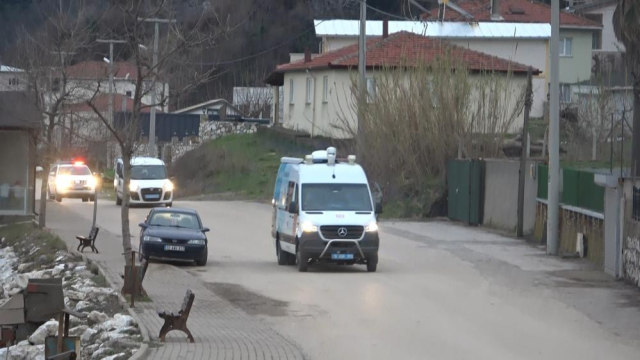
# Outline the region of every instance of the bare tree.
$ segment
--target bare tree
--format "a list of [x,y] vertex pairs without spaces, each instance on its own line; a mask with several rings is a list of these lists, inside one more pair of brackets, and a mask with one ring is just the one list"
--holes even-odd
[[[107,16],[118,27],[104,36],[113,37],[120,35],[126,40],[125,49],[130,55],[129,61],[135,66],[135,74],[131,74],[131,82],[136,86],[132,96],[133,108],[122,117],[113,122],[97,107],[95,101],[99,94],[105,90],[104,79],[99,79],[91,97],[85,101],[93,110],[97,117],[110,132],[121,153],[123,165],[124,190],[129,188],[131,170],[131,160],[137,150],[141,145],[141,115],[144,109],[154,106],[159,107],[170,106],[189,94],[200,85],[212,79],[213,67],[208,70],[199,67],[196,61],[205,47],[212,46],[219,35],[224,32],[225,26],[211,7],[194,8],[190,13],[182,16],[183,21],[166,25],[160,38],[159,54],[155,66],[152,60],[153,26],[144,20],[155,18],[175,19],[181,1],[162,0],[154,2],[136,1],[113,1],[113,7]],[[126,256],[132,252],[129,216],[130,192],[123,191],[121,214],[123,247],[127,264],[131,262],[131,256]],[[171,94],[164,91],[157,95],[157,100],[147,104],[143,103],[143,98],[151,92],[160,82],[171,83]]]
[[67,71],[73,55],[86,51],[89,37],[92,31],[85,0],[71,0],[66,8],[60,8],[52,9],[43,4],[40,9],[45,19],[40,28],[35,31],[30,32],[25,29],[19,34],[19,42],[21,46],[17,48],[17,64],[24,69],[31,100],[43,114],[40,131],[38,139],[39,143],[38,160],[42,165],[44,174],[40,191],[41,197],[39,212],[39,227],[43,228],[46,224],[46,200],[48,193],[48,183],[50,164],[54,162],[60,154],[61,140],[56,137],[58,130],[64,130],[63,124],[66,104],[73,102],[77,89],[69,83],[69,75]]

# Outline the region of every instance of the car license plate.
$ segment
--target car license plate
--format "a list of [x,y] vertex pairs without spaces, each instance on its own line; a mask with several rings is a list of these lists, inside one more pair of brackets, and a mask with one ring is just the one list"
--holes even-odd
[[353,260],[354,256],[353,254],[343,254],[335,253],[331,255],[332,260]]
[[165,251],[185,251],[185,247],[183,246],[166,245],[165,247]]
[[146,198],[151,199],[159,199],[160,197],[160,195],[156,194],[149,194],[151,195],[146,195]]

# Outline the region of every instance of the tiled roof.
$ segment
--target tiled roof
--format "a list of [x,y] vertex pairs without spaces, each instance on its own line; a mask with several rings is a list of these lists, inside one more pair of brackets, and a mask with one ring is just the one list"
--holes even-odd
[[[471,50],[455,45],[443,40],[422,36],[407,32],[401,32],[390,35],[387,39],[368,39],[367,44],[367,67],[372,68],[390,66],[413,66],[433,61],[439,57],[447,54],[453,59],[460,60],[470,71],[492,71],[520,73],[527,72],[528,66],[480,52]],[[337,68],[358,68],[358,45],[356,44],[318,55],[307,63],[302,60],[278,66],[274,72],[266,79],[267,83],[276,85],[282,83],[281,74],[290,71],[300,71],[308,69]],[[533,69],[534,75],[539,73],[539,69]]]
[[[550,6],[536,1],[526,0],[499,0],[500,14],[506,22],[543,23],[550,23],[551,19],[551,10]],[[459,0],[455,2],[459,7],[474,16],[473,21],[495,21],[491,19],[491,0]],[[564,27],[601,27],[601,25],[579,15],[560,11],[560,25]],[[445,13],[445,21],[469,21],[463,15],[451,8],[447,7]],[[430,17],[428,13],[422,18],[437,19],[438,15],[438,9],[436,8],[431,11]]]
[[[127,111],[133,111],[133,99],[130,98],[124,95],[115,93],[113,105],[114,112],[122,111],[122,107],[123,101],[125,101]],[[108,112],[109,108],[109,94],[101,93],[94,98],[92,102],[97,109],[102,112]],[[93,110],[86,102],[80,102],[82,103],[70,104],[66,109],[67,111],[76,113],[87,112],[93,112]],[[150,112],[150,107],[143,103],[141,111],[142,113],[146,113]],[[156,109],[156,112],[161,112],[160,110]]]
[[[107,63],[99,61],[83,61],[67,68],[67,77],[74,79],[94,79],[107,78],[109,74],[109,66]],[[125,78],[128,73],[130,79],[135,80],[137,76],[137,68],[135,64],[130,62],[116,62],[113,66],[115,78]]]

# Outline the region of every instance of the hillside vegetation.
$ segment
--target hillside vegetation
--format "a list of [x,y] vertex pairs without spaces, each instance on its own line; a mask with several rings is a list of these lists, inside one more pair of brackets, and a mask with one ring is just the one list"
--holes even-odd
[[273,134],[263,132],[254,134],[233,135],[209,141],[198,148],[186,154],[175,162],[170,170],[176,181],[178,197],[207,196],[217,198],[255,200],[266,201],[271,198],[281,157],[285,156],[302,157],[312,151],[308,146],[301,145]]

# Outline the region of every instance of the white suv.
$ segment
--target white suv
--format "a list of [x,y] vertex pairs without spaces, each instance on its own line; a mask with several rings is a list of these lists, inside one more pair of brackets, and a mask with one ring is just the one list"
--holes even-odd
[[[173,196],[173,184],[168,178],[167,171],[164,162],[159,159],[147,157],[136,157],[131,160],[131,170],[129,190],[130,198],[130,204],[164,205],[168,207],[172,206]],[[122,159],[116,159],[116,168],[114,184],[117,205],[121,205],[125,187],[123,175],[123,163]]]
[[78,163],[58,164],[53,166],[49,175],[48,184],[48,194],[49,198],[61,202],[63,198],[81,198],[83,202],[91,201],[95,201],[95,194],[96,180],[87,165],[77,162]]

